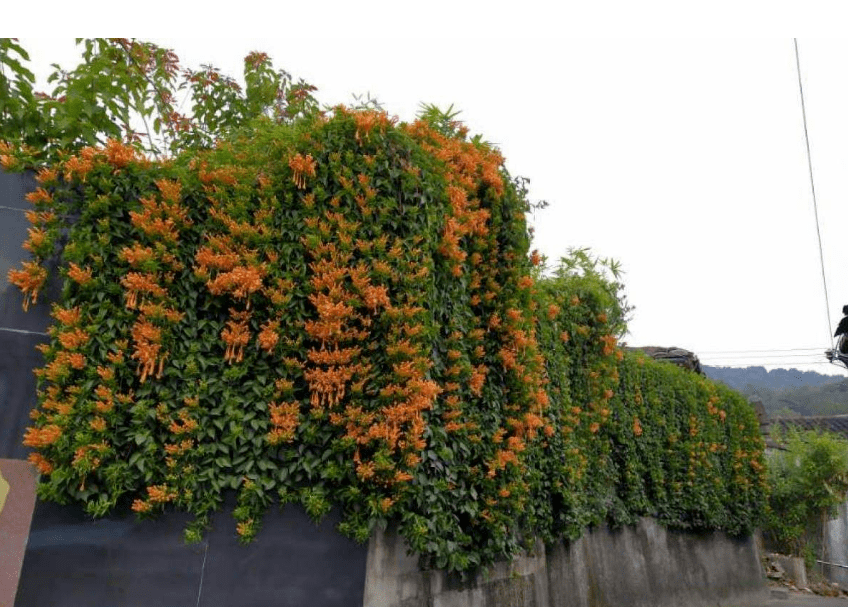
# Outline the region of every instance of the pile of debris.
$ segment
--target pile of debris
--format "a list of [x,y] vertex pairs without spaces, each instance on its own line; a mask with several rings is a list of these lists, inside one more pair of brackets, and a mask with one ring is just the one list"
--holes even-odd
[[837,583],[831,583],[817,576],[818,579],[808,581],[804,560],[799,557],[793,557],[772,553],[762,557],[763,568],[770,583],[785,587],[790,590],[832,597],[848,597],[848,592]]

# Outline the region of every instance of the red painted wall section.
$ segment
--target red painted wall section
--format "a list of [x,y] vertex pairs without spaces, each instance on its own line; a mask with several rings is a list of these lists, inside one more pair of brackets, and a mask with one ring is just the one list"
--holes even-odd
[[33,466],[26,461],[5,459],[0,459],[0,605],[13,605],[26,547],[35,503],[37,474]]

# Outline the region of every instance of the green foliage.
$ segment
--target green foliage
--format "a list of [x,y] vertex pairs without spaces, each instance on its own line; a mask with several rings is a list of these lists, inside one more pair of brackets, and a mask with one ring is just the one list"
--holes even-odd
[[311,93],[315,88],[282,70],[275,70],[267,54],[255,52],[245,57],[244,70],[245,89],[212,66],[202,66],[198,70],[182,68],[174,51],[135,39],[95,38],[76,40],[82,51],[82,61],[70,71],[55,63],[47,82],[53,87],[49,93],[36,92],[33,73],[25,66],[30,57],[15,39],[0,39],[0,140],[16,147],[24,165],[57,161],[61,152],[104,143],[109,139],[124,141],[149,154],[174,156],[184,150],[210,147],[226,133],[262,115],[281,123],[318,110]]
[[[592,308],[607,316],[606,323],[615,337],[622,338],[627,332],[627,324],[631,318],[634,308],[628,303],[621,280],[623,273],[619,264],[615,259],[596,257],[588,248],[569,248],[567,253],[552,270],[551,276],[546,277],[541,288],[562,300],[576,296]],[[546,268],[543,264],[539,269],[538,276],[544,276]]]
[[[672,366],[625,354],[617,345],[630,313],[615,264],[575,249],[548,278],[533,270],[539,255],[529,256],[527,181],[509,176],[498,151],[456,122],[456,113],[426,106],[421,121],[401,125],[373,107],[317,112],[307,87],[270,68],[265,56],[249,57],[246,97],[211,66],[188,76],[198,128],[172,129],[147,114],[170,138],[167,149],[183,153],[156,163],[111,138],[102,146],[82,145],[127,129],[120,121],[152,103],[146,77],[129,96],[91,109],[81,132],[45,138],[43,145],[84,146],[39,172],[28,247],[35,259],[9,274],[28,302],[36,300],[54,261],[66,282],[39,377],[39,405],[25,439],[42,474],[41,498],[82,503],[92,516],[102,516],[120,503],[147,517],[174,507],[197,515],[185,538],[197,542],[227,492],[236,492],[235,527],[245,543],[259,534],[262,514],[271,504],[297,502],[317,521],[335,506],[343,512],[339,530],[360,542],[391,520],[426,565],[461,572],[513,556],[535,535],[548,540],[577,536],[590,524],[625,524],[648,514],[676,527],[746,532],[753,525],[764,498],[762,444],[753,412],[739,395]],[[86,42],[90,62],[129,78],[136,60],[123,42]],[[4,164],[21,165],[33,159],[20,137]],[[85,66],[65,83],[98,77]]]
[[618,284],[594,270],[598,267],[586,250],[579,250],[548,278],[539,281],[539,341],[546,360],[551,411],[563,433],[551,437],[551,449],[565,457],[545,461],[543,476],[550,485],[550,529],[545,537],[578,537],[586,526],[607,522],[615,526],[630,523],[638,516],[654,516],[669,526],[685,529],[722,529],[734,534],[749,532],[756,524],[764,503],[763,445],[754,412],[743,397],[721,385],[667,363],[657,362],[640,354],[624,354],[615,345],[614,333],[623,332],[627,309]]
[[791,429],[777,439],[786,447],[784,451],[777,450],[770,454],[768,464],[768,480],[770,492],[766,522],[763,531],[780,551],[802,556],[813,551],[821,532],[824,520],[834,514],[837,506],[844,502],[848,486],[848,441],[832,433]]

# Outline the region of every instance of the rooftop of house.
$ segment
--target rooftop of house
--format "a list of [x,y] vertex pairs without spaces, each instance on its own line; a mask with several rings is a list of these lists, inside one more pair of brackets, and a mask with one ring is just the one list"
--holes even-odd
[[799,428],[805,430],[822,430],[832,432],[848,439],[848,415],[835,415],[833,416],[828,416],[785,418],[778,418],[772,421],[772,424],[776,425],[783,429],[791,427]]

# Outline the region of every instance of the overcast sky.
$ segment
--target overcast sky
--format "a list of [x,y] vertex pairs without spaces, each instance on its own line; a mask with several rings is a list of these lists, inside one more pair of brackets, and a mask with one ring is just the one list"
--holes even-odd
[[[369,93],[402,120],[412,120],[421,102],[455,106],[470,129],[500,146],[511,174],[529,177],[531,199],[548,201],[550,206],[534,215],[535,247],[554,261],[570,247],[585,247],[621,262],[628,299],[636,307],[627,340],[630,345],[679,346],[696,352],[705,364],[736,366],[758,364],[848,374],[822,356],[848,296],[848,42],[799,38],[800,54],[831,316],[828,324],[806,155],[793,40],[564,40],[542,35],[532,38],[356,37],[352,35],[321,38],[321,44],[305,44],[305,38],[246,39],[144,38],[173,49],[187,67],[209,62],[231,75],[240,77],[243,57],[252,49],[267,52],[278,66],[316,85],[321,103],[352,102],[352,95]],[[41,77],[51,62],[72,68],[76,60],[73,40],[22,38]]]

